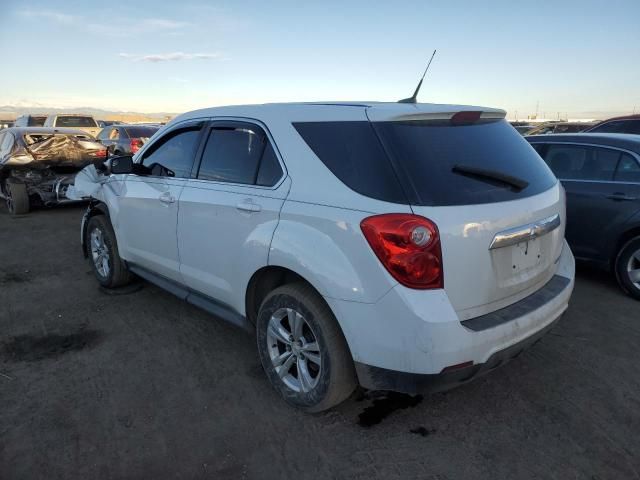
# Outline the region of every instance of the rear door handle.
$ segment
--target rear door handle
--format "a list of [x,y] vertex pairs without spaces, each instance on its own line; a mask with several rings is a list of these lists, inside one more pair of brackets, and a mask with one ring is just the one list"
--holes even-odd
[[616,201],[633,201],[638,199],[638,197],[630,196],[627,195],[621,192],[616,192],[614,193],[605,197]]
[[241,211],[250,212],[259,212],[261,211],[261,207],[259,204],[255,203],[250,199],[246,199],[236,205],[236,208]]
[[163,203],[168,204],[175,203],[176,199],[170,192],[164,192],[159,196],[159,200]]

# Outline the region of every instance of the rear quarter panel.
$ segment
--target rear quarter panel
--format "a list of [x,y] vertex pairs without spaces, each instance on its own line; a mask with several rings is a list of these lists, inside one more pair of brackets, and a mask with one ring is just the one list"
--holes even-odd
[[[369,246],[360,229],[360,221],[374,213],[286,200],[282,210],[280,220],[272,241],[269,256],[269,264],[287,268],[299,274],[312,284],[323,296],[333,298],[357,302],[374,303],[393,287],[397,282],[388,274]],[[387,210],[410,213],[408,206],[388,204]]]

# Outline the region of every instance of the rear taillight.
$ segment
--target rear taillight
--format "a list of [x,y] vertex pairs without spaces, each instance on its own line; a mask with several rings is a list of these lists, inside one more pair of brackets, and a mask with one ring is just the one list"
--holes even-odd
[[443,288],[443,276],[441,246],[437,226],[430,220],[420,216],[409,214],[384,214],[366,218],[361,223],[362,232],[376,255],[392,276],[399,282],[408,287],[416,289],[432,289]]
[[472,124],[478,121],[481,117],[482,112],[478,111],[463,111],[455,113],[451,118],[449,122],[453,125],[467,125]]
[[139,138],[135,138],[130,140],[130,149],[132,153],[136,153],[143,145],[143,141]]

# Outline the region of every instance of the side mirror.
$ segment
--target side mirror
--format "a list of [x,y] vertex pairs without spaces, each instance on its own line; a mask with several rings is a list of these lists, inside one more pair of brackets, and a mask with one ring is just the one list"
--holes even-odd
[[134,167],[133,161],[131,156],[118,156],[111,158],[105,162],[105,169],[107,174],[124,174],[133,173]]

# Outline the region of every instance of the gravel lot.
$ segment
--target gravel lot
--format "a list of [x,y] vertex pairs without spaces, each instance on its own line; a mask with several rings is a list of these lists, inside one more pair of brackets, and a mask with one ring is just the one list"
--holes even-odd
[[128,295],[110,296],[99,290],[87,263],[80,254],[78,230],[83,207],[76,206],[36,211],[20,218],[12,218],[0,207],[0,479],[79,478],[85,479],[238,478],[420,478],[431,479],[504,478],[613,479],[640,478],[640,304],[622,295],[612,280],[600,272],[579,267],[576,289],[569,311],[554,330],[516,360],[476,382],[447,393],[420,398],[358,394],[333,411],[311,416],[290,408],[275,395],[262,372],[254,344],[254,338],[148,284]]

